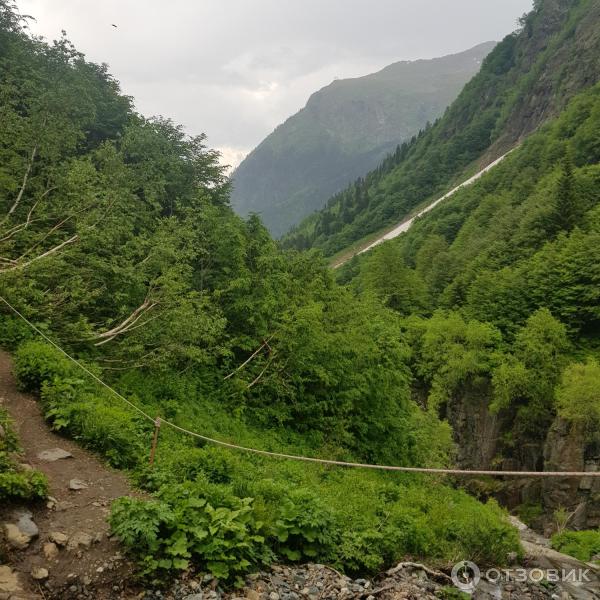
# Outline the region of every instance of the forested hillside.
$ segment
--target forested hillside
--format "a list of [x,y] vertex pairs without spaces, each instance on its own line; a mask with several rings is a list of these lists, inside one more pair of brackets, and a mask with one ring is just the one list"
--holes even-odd
[[[529,134],[499,166],[416,221],[409,232],[351,261],[334,275],[318,251],[282,250],[255,215],[244,221],[229,206],[229,187],[215,153],[166,118],[144,119],[105,68],[88,62],[65,38],[50,44],[30,36],[12,3],[0,0],[0,294],[38,328],[37,333],[0,300],[0,344],[15,354],[15,374],[22,390],[36,394],[49,425],[125,471],[149,496],[116,500],[110,511],[111,530],[138,565],[138,575],[163,584],[180,572],[207,571],[226,584],[239,583],[245,572],[276,561],[316,561],[349,573],[372,574],[407,558],[446,568],[462,558],[497,567],[522,556],[517,531],[509,524],[503,504],[585,561],[597,554],[600,496],[598,478],[471,478],[459,481],[443,476],[342,469],[248,454],[212,445],[163,424],[153,467],[149,462],[155,415],[205,436],[253,448],[312,457],[426,467],[455,466],[502,471],[599,471],[600,467],[600,88],[598,82],[599,1],[538,1],[519,32],[503,42],[443,118],[329,207],[332,220],[340,200],[377,189],[377,207],[407,210],[447,185],[483,153],[492,156]],[[12,427],[0,411],[0,498],[4,503],[39,499],[48,494],[44,478],[19,466]],[[334,250],[375,209],[368,202],[344,230],[316,240]],[[124,397],[120,399],[39,336],[43,332]],[[436,168],[422,171],[434,156]],[[591,530],[564,533],[566,527]]]
[[303,109],[279,126],[240,164],[233,175],[232,206],[242,216],[257,212],[274,237],[281,236],[306,216],[323,207],[329,197],[375,167],[402,142],[408,140],[429,122],[436,120],[456,97],[464,85],[478,70],[484,58],[495,44],[488,41],[462,53],[429,60],[405,61],[394,63],[375,73],[358,78],[337,80],[312,95]]
[[[476,184],[461,190],[415,223],[408,232],[345,265],[340,275],[361,298],[375,296],[401,316],[403,337],[413,349],[410,361],[415,386],[425,403],[449,419],[459,448],[458,459],[463,466],[555,470],[597,469],[600,464],[600,212],[600,83],[575,97],[557,119],[543,127]],[[600,488],[596,485],[563,481],[524,485],[511,481],[495,487],[495,494],[509,504],[538,517],[563,507],[572,511],[570,525],[578,528],[600,526]]]
[[443,193],[478,165],[483,166],[512,147],[550,117],[559,113],[577,92],[598,81],[600,77],[600,4],[595,0],[545,0],[535,2],[533,11],[522,19],[520,29],[507,37],[487,56],[480,71],[465,87],[457,99],[440,120],[403,146],[372,172],[329,200],[326,208],[304,221],[284,239],[285,246],[298,248],[319,247],[329,256],[368,234],[399,221],[413,209]]
[[[314,253],[281,252],[257,217],[243,222],[229,207],[228,188],[215,153],[167,119],[147,119],[136,113],[106,68],[87,62],[65,38],[50,45],[29,35],[11,2],[0,0],[0,172],[1,234],[0,294],[41,330],[138,407],[195,431],[247,446],[315,456],[426,466],[451,464],[454,452],[449,425],[418,403],[412,395],[411,351],[395,312],[372,297],[361,298],[337,284],[325,263]],[[478,557],[481,563],[504,563],[509,552],[520,552],[516,533],[494,500],[482,503],[441,479],[341,470],[263,458],[213,447],[163,427],[154,468],[147,467],[153,425],[75,366],[2,304],[0,341],[15,353],[17,376],[22,389],[36,393],[50,426],[104,456],[111,465],[127,470],[139,486],[155,494],[152,500],[124,498],[113,507],[110,524],[146,576],[165,582],[167,572],[199,567],[230,583],[247,570],[275,560],[319,560],[350,572],[376,572],[408,555],[445,563],[460,557]],[[0,498],[43,497],[44,484],[9,460],[10,445],[0,445]]]

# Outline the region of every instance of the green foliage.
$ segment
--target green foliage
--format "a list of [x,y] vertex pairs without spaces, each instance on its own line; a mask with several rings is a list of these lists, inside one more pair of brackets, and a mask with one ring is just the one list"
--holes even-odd
[[558,411],[560,416],[574,423],[585,426],[589,435],[595,437],[600,421],[600,366],[596,360],[590,358],[584,363],[577,363],[569,365],[563,373],[561,382],[556,391],[556,396]]
[[[475,502],[465,493],[443,487],[399,487],[397,499],[393,502],[388,501],[382,509],[386,514],[381,529],[372,529],[362,532],[345,532],[337,550],[340,562],[351,565],[358,570],[362,568],[377,569],[386,564],[392,564],[407,556],[417,558],[425,556],[450,563],[469,557],[482,565],[506,561],[506,553],[513,551],[520,552],[517,532],[508,524],[502,511],[493,500],[484,505]],[[380,550],[373,553],[373,544]]]
[[44,475],[37,471],[25,471],[21,472],[13,471],[5,471],[0,469],[0,500],[4,501],[25,500],[40,500],[46,498],[48,494],[48,484]]
[[462,390],[477,388],[486,384],[500,357],[498,349],[502,340],[500,332],[493,326],[475,321],[466,322],[458,313],[446,313],[439,311],[427,320],[412,318],[405,320],[405,329],[413,350],[413,367],[416,374],[430,388],[429,405],[434,409],[447,402]]
[[3,434],[0,438],[0,451],[6,454],[8,453],[17,452],[20,450],[17,437],[13,429],[12,424],[7,412],[4,408],[0,407],[0,425],[2,428]]
[[110,521],[112,530],[141,562],[144,574],[158,576],[164,571],[188,569],[191,560],[211,572],[214,576],[224,580],[238,579],[249,567],[262,564],[270,558],[261,532],[261,523],[254,521],[251,499],[240,500],[235,508],[211,506],[206,499],[197,496],[193,486],[180,485],[163,492],[156,501],[145,501],[129,498],[118,499],[113,505]]
[[370,252],[356,280],[357,289],[361,293],[372,293],[388,307],[403,315],[423,313],[427,311],[429,300],[425,283],[420,277],[418,273],[406,266],[397,246],[388,244],[384,244]]
[[15,356],[15,373],[21,390],[39,392],[44,381],[52,381],[56,378],[66,378],[72,373],[71,363],[57,350],[45,342],[30,341],[22,344],[18,349]]
[[[132,417],[131,412],[105,394],[86,392],[81,392],[71,403],[57,396],[66,392],[67,388],[60,383],[56,385],[45,385],[42,391],[42,399],[45,415],[55,429],[72,436],[84,446],[94,450],[105,456],[111,465],[122,468],[132,468],[136,466],[144,454],[143,428]],[[71,386],[68,381],[65,386]]]
[[470,597],[470,595],[463,592],[454,587],[445,587],[440,590],[441,594],[440,597],[443,600],[468,600]]
[[582,211],[579,205],[579,201],[573,169],[573,162],[570,150],[568,147],[562,162],[560,176],[557,183],[556,196],[548,219],[549,221],[548,225],[550,230],[561,231],[570,231],[580,220]]
[[105,455],[110,463],[118,467],[132,467],[136,465],[142,452],[139,424],[132,419],[131,412],[104,390],[99,390],[86,374],[80,371],[57,350],[44,342],[30,341],[22,344],[18,349],[15,356],[15,372],[20,389],[39,392],[45,416],[55,429],[71,435],[85,446],[93,449]]
[[17,437],[13,429],[8,414],[4,409],[0,408],[0,425],[1,429],[0,442],[0,500],[6,502],[21,500],[39,500],[45,498],[48,493],[48,486],[45,476],[40,472],[33,470],[23,470],[15,462],[13,454],[20,450]]
[[288,559],[297,561],[303,559],[313,560],[330,552],[332,548],[334,540],[332,511],[320,500],[315,495],[304,490],[297,490],[290,493],[281,506],[278,519],[275,524],[274,532],[278,542],[278,552]]
[[[268,369],[262,376],[261,386],[257,394],[250,393],[249,405],[261,420],[270,414],[281,423],[302,432],[320,432],[333,442],[349,447],[371,459],[412,461],[426,451],[415,443],[422,428],[417,409],[410,401],[409,374],[406,366],[407,348],[399,339],[399,332],[390,314],[370,302],[353,301],[350,294],[335,290],[321,301],[312,302],[291,314],[282,323],[273,345],[277,350],[277,357],[271,356],[263,363]],[[276,369],[281,363],[286,365],[285,373],[279,375]]]
[[521,420],[529,428],[537,426],[544,430],[553,416],[554,406],[554,388],[558,382],[561,368],[565,361],[565,355],[569,347],[565,326],[555,319],[547,309],[540,309],[529,318],[524,326],[516,335],[513,346],[513,354],[506,357],[494,374],[494,399],[492,410],[506,409],[515,404],[520,405],[518,409]]
[[[467,283],[452,280],[462,263],[447,273],[459,221],[451,218],[420,253],[419,243],[385,258],[400,278],[415,289],[409,294],[384,279],[385,268],[362,278],[368,291],[338,286],[319,253],[282,252],[256,216],[242,222],[228,207],[228,186],[216,153],[169,121],[138,116],[104,67],[87,63],[65,38],[52,45],[28,36],[10,6],[0,0],[0,109],[4,127],[0,133],[0,192],[2,216],[0,292],[63,347],[146,412],[210,436],[256,448],[295,454],[406,465],[443,466],[452,461],[451,427],[415,399],[413,386],[436,384],[439,402],[461,389],[487,379],[504,340],[495,324],[457,311],[424,319],[450,286],[455,298],[467,298]],[[21,327],[6,321],[2,341],[10,346],[21,341],[14,367],[21,387],[39,394],[44,414],[54,428],[105,456],[114,465],[132,470],[138,482],[157,495],[151,502],[125,499],[115,504],[112,526],[153,578],[194,564],[231,580],[276,554],[313,558],[349,570],[379,570],[408,555],[448,562],[458,556],[502,563],[506,552],[519,549],[515,534],[494,504],[483,505],[442,481],[428,481],[409,475],[336,470],[212,448],[164,426],[153,470],[146,467],[153,426],[80,371],[53,347],[26,338]],[[593,279],[588,287],[581,274],[589,265],[583,250],[598,219],[592,216],[587,230],[577,226],[555,238],[563,271],[572,274],[588,303],[578,313],[569,313],[572,303],[555,293],[556,314],[571,330],[588,325],[596,312]],[[574,180],[592,203],[597,173],[582,170],[579,146],[573,144]],[[438,247],[446,254],[430,277],[426,265]],[[401,164],[412,150],[406,144],[388,161]],[[394,311],[420,313],[407,328]],[[531,299],[516,329],[539,307]],[[492,123],[485,121],[471,133],[483,139]],[[367,205],[369,196],[357,190],[356,205]],[[499,200],[483,211],[487,225]],[[582,135],[587,149],[594,151],[593,135]],[[11,474],[7,481],[12,491],[20,485]],[[2,473],[13,473],[4,455]],[[465,254],[478,254],[467,239]],[[480,198],[473,194],[465,205],[474,206]]]
[[22,342],[33,338],[33,334],[28,325],[19,318],[14,316],[2,316],[0,319],[0,344],[5,348],[11,350],[15,350]]
[[540,504],[527,503],[517,507],[516,512],[521,520],[526,524],[531,527],[534,525],[534,522],[544,516],[544,507]]
[[552,537],[552,547],[559,551],[574,557],[582,561],[590,561],[593,556],[600,554],[600,530],[588,530],[586,531],[567,531],[557,534]]
[[211,446],[200,448],[177,444],[169,448],[169,452],[161,452],[160,462],[152,468],[142,464],[136,472],[137,483],[147,490],[156,491],[162,487],[176,482],[205,480],[207,484],[229,484],[237,470],[241,473],[231,454]]

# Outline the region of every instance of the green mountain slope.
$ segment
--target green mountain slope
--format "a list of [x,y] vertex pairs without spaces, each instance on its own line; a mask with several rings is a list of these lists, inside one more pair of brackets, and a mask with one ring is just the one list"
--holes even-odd
[[490,41],[461,53],[434,59],[397,62],[376,73],[362,77],[335,81],[311,96],[305,107],[278,127],[239,165],[233,176],[232,206],[243,217],[252,212],[258,212],[273,235],[280,236],[307,215],[323,207],[327,198],[373,168],[402,141],[409,139],[430,121],[434,121],[455,98],[464,85],[478,70],[483,59],[495,45]]
[[[405,234],[353,259],[339,274],[360,296],[377,298],[402,316],[402,337],[411,344],[415,394],[449,420],[458,446],[458,462],[466,467],[495,466],[502,469],[576,471],[599,469],[600,457],[600,83],[574,97],[559,117],[542,127],[493,170],[416,221]],[[561,510],[578,511],[570,525],[577,528],[600,526],[600,499],[597,486],[586,487],[583,482],[557,479],[538,485],[507,481],[493,490],[510,507],[534,505],[540,509],[538,516]]]
[[507,37],[486,57],[479,73],[467,85],[443,117],[410,143],[404,145],[372,172],[329,200],[326,208],[307,219],[285,238],[284,244],[298,248],[319,247],[329,256],[368,234],[398,221],[412,209],[448,189],[476,161],[482,165],[502,154],[553,115],[557,114],[574,94],[600,79],[600,7],[597,0],[547,0],[536,2],[534,9],[522,22],[522,28]]

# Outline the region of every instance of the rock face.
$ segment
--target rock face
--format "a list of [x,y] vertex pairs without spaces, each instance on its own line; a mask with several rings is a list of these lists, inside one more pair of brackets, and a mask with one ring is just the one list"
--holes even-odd
[[[542,487],[543,504],[552,511],[562,507],[573,513],[568,526],[580,529],[600,527],[600,478],[590,477],[581,479],[564,478],[544,481]],[[548,434],[544,451],[545,466],[547,470],[568,471],[586,471],[595,472],[600,470],[600,447],[586,440],[585,433],[581,427],[574,426],[563,419],[557,417]]]
[[[511,447],[507,447],[503,439],[504,434],[513,430],[512,414],[492,414],[488,407],[492,392],[489,386],[481,385],[477,388],[464,390],[448,404],[446,415],[453,429],[455,441],[458,447],[457,462],[463,468],[479,469],[569,471],[587,471],[594,472],[600,470],[600,445],[587,441],[583,428],[574,427],[563,419],[557,417],[549,429],[545,439],[514,439]],[[546,524],[552,521],[553,512],[561,507],[571,513],[568,526],[579,530],[600,527],[600,478],[566,478],[532,479],[517,478],[487,483],[487,493],[496,495],[502,504],[511,509],[523,504],[540,505],[544,510]]]
[[481,386],[480,388],[465,390],[463,394],[448,405],[447,412],[448,421],[452,425],[454,437],[458,447],[457,461],[463,467],[468,468],[489,469],[498,451],[502,423],[498,416],[491,414],[488,408],[488,398],[492,396],[489,386]]

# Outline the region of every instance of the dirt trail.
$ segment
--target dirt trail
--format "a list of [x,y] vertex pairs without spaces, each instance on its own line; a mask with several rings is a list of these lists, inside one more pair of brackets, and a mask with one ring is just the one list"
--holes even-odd
[[[122,584],[131,576],[131,566],[120,558],[118,542],[108,539],[107,515],[112,500],[127,495],[136,495],[126,477],[121,473],[111,469],[97,458],[73,442],[50,431],[42,416],[38,402],[32,397],[18,391],[11,371],[12,363],[7,353],[0,351],[0,404],[6,408],[14,422],[14,427],[23,449],[22,462],[44,473],[48,478],[51,496],[56,500],[55,506],[42,504],[26,507],[32,514],[32,519],[39,529],[39,534],[25,550],[8,550],[9,565],[19,574],[19,580],[25,593],[15,597],[32,598],[81,598],[88,597],[96,599],[129,597],[128,593],[122,591]],[[75,549],[59,548],[55,558],[47,559],[42,548],[48,542],[51,531],[66,534],[73,545],[77,538],[84,542]],[[40,459],[38,453],[58,447],[72,454],[72,458],[63,459],[50,462]],[[14,512],[23,506],[0,506],[0,522],[14,522]],[[43,567],[50,573],[47,583],[35,581],[31,576],[32,569]],[[76,491],[68,488],[72,479],[82,480],[89,487]],[[81,533],[91,535],[92,543],[87,537]]]

